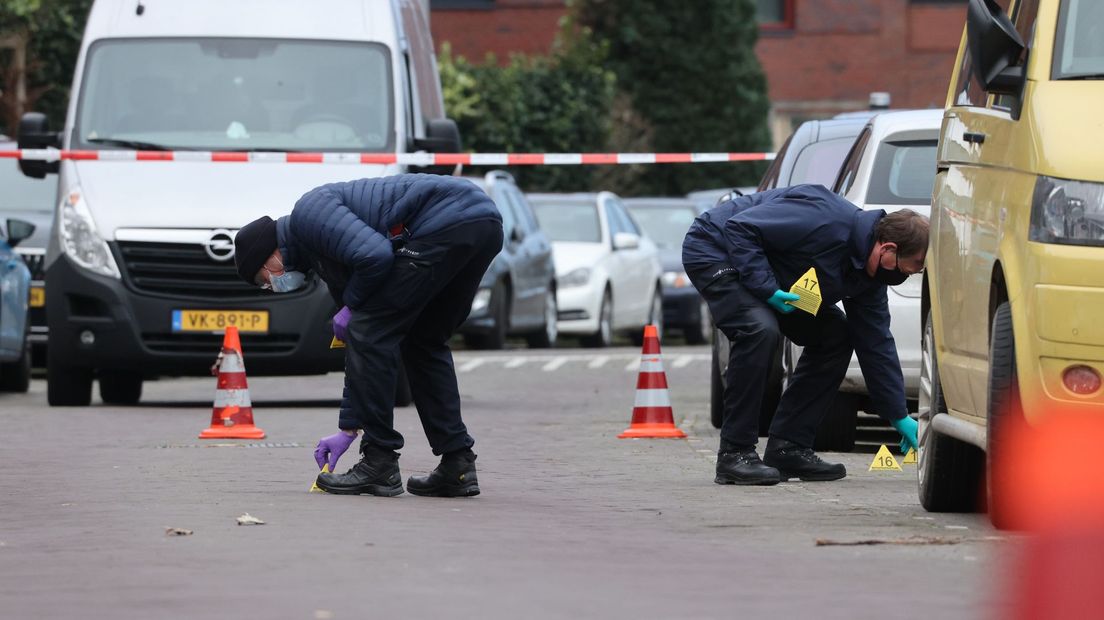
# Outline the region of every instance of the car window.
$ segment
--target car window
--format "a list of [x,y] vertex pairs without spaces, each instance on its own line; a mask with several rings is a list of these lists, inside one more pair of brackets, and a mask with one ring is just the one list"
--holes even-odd
[[620,220],[618,219],[612,206],[608,201],[604,201],[603,206],[605,213],[611,241],[615,235],[620,232],[627,232],[622,228]]
[[853,138],[837,138],[814,143],[807,146],[797,156],[790,178],[785,181],[785,185],[810,184],[819,184],[829,188],[835,180],[842,164],[853,142]]
[[48,212],[53,211],[57,187],[56,177],[49,177],[45,179],[34,179],[24,176],[13,159],[6,162],[0,162],[0,192],[0,210],[30,210]]
[[517,216],[503,188],[496,185],[492,189],[492,197],[502,216],[504,237],[508,239],[517,225]]
[[761,191],[777,187],[781,166],[790,145],[793,136],[791,134],[776,154],[775,158],[771,164],[756,190]]
[[669,249],[676,249],[682,246],[686,233],[698,214],[693,208],[687,207],[633,207],[630,212],[650,238],[654,240],[659,247]]
[[[1037,19],[1039,4],[1039,0],[1019,0],[1013,10],[1012,19],[1018,32],[1026,46],[1016,64],[1022,64],[1026,63],[1029,50],[1033,43],[1035,23]],[[1017,106],[1019,99],[1018,95],[1002,94],[994,97],[992,106],[997,109],[1012,110]],[[1104,36],[1104,33],[1098,32],[1098,35]],[[1104,19],[1104,12],[1099,16]]]
[[853,185],[867,145],[871,134],[871,127],[866,127],[855,140],[846,158],[832,187],[833,192],[842,195],[847,193]]
[[930,205],[936,170],[936,153],[937,141],[933,140],[885,142],[878,147],[871,175],[870,183],[865,202],[869,204],[906,205]]
[[610,203],[618,220],[619,227],[622,231],[641,236],[641,231],[622,203],[617,200],[611,200]]
[[525,199],[521,192],[514,186],[509,186],[506,192],[516,213],[520,224],[527,233],[535,232],[539,229],[539,225],[535,217],[532,212],[532,208]]
[[[984,87],[975,75],[970,54],[964,49],[959,67],[953,104],[953,106],[984,107],[987,102],[987,94]],[[1007,13],[1010,0],[997,0],[998,5]]]
[[569,202],[538,202],[533,205],[536,215],[541,227],[552,241],[600,243],[602,239],[597,207],[592,203]]

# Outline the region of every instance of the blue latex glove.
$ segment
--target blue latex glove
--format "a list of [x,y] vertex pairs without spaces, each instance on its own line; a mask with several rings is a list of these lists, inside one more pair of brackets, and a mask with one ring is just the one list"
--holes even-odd
[[350,434],[343,430],[335,434],[320,439],[314,452],[314,456],[318,465],[319,469],[328,463],[330,472],[335,472],[337,463],[342,454],[348,449],[356,437],[356,433]]
[[767,301],[770,306],[777,311],[783,314],[787,314],[792,312],[796,309],[786,302],[798,301],[801,298],[797,295],[780,290],[776,290],[773,294]]
[[919,450],[918,437],[918,423],[912,417],[906,416],[904,418],[891,422],[891,425],[901,434],[903,438],[900,444],[901,452],[907,454],[909,447]]
[[342,342],[346,341],[347,330],[349,322],[351,318],[351,310],[348,306],[344,306],[333,316],[333,332],[335,337]]

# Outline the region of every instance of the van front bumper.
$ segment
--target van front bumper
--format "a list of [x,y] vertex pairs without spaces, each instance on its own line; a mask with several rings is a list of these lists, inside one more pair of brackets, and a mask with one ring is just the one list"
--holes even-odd
[[267,334],[241,333],[242,349],[248,372],[254,375],[309,375],[341,370],[344,366],[344,350],[328,348],[332,338],[331,318],[337,309],[325,285],[315,280],[301,292],[245,298],[221,299],[215,296],[180,297],[136,292],[121,280],[89,273],[62,255],[49,267],[46,280],[47,321],[49,326],[49,356],[62,365],[139,372],[147,376],[207,376],[221,348],[223,333],[173,332],[172,311],[188,309],[228,310],[263,310],[269,312],[269,329]]

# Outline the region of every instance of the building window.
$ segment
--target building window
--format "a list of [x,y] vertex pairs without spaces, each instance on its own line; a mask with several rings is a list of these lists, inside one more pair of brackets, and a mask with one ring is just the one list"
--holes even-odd
[[794,26],[794,8],[795,0],[756,0],[757,20],[761,29],[769,31],[774,30],[792,30]]

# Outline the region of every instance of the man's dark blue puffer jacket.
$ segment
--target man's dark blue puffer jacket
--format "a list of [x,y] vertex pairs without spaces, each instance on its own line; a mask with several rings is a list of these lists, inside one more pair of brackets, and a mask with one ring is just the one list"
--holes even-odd
[[467,222],[502,218],[497,207],[484,191],[469,181],[461,178],[423,174],[405,174],[388,177],[364,179],[320,186],[308,192],[297,201],[290,215],[277,219],[278,242],[286,268],[302,271],[317,271],[343,303],[353,309],[361,308],[386,278],[393,260],[392,230],[403,226],[409,239],[423,238]]

